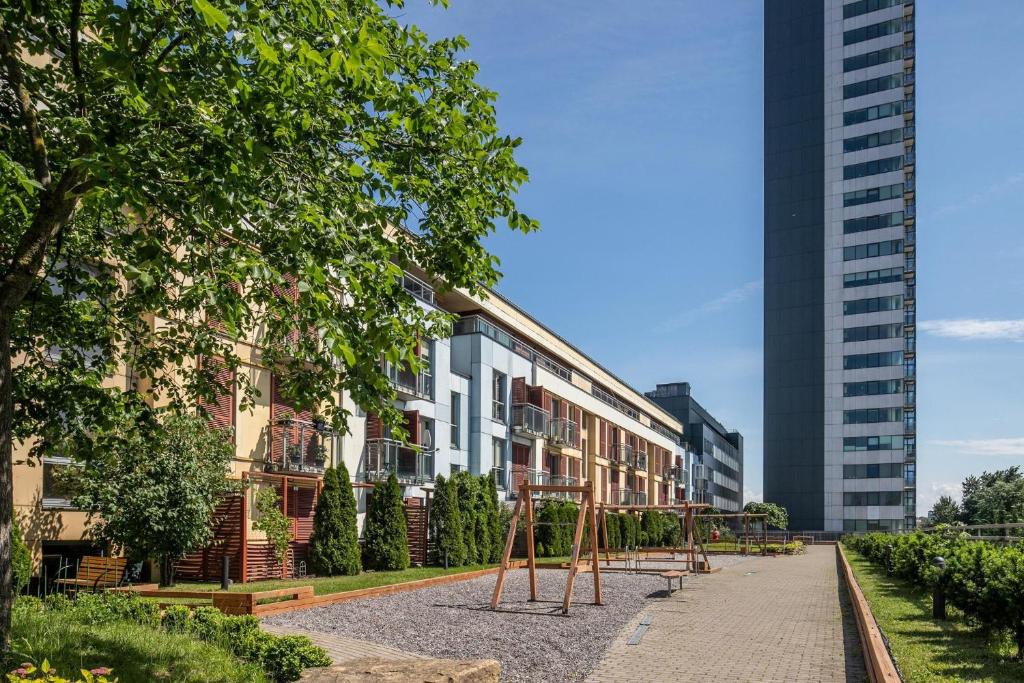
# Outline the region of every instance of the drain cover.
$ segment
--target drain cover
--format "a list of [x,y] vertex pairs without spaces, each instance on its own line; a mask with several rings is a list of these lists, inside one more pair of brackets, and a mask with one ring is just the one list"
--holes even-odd
[[638,626],[627,642],[628,645],[638,645],[640,642],[644,634],[652,622],[652,618],[649,616],[643,615]]

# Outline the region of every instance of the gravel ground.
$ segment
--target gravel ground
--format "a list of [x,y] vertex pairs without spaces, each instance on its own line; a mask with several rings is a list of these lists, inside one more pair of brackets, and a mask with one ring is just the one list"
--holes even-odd
[[[528,603],[528,573],[525,569],[508,572],[499,611],[490,611],[489,603],[495,582],[494,576],[386,596],[277,615],[266,619],[267,623],[324,632],[333,632],[439,658],[490,658],[500,660],[503,682],[580,681],[596,666],[602,654],[626,623],[651,599],[664,599],[665,580],[655,575],[638,575],[615,572],[601,573],[604,607],[593,606],[593,580],[590,573],[578,574],[568,617],[560,613],[567,573],[563,570],[537,570],[539,602]],[[743,561],[742,557],[713,557],[712,566],[726,566]],[[687,577],[684,581],[699,580],[703,577]]]

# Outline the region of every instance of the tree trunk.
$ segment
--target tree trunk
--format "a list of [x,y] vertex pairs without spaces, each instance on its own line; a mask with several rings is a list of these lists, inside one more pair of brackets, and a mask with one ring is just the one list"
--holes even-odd
[[13,510],[13,468],[12,464],[13,446],[13,384],[10,336],[11,316],[7,313],[0,313],[0,652],[10,651],[11,627],[11,613],[14,601],[12,567],[12,542],[11,538]]
[[1024,661],[1024,621],[1022,621],[1017,624],[1015,631],[1015,639],[1017,647],[1017,657],[1018,661]]
[[160,587],[169,587],[174,585],[174,562],[169,555],[165,555],[160,558]]

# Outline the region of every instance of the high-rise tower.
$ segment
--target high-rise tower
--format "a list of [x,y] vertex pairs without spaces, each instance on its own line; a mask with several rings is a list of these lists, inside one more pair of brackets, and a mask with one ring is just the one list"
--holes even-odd
[[836,532],[913,527],[916,516],[915,195],[914,0],[765,0],[765,181],[764,498],[788,508],[791,528]]

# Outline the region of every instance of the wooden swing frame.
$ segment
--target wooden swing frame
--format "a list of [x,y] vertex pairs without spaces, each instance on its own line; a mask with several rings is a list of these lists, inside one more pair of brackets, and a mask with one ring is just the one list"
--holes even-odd
[[[601,512],[600,516],[601,538],[603,544],[606,568],[610,565],[610,557],[605,513],[609,511],[639,512],[648,511],[668,511],[683,512],[678,517],[682,538],[686,544],[678,548],[643,548],[645,552],[679,553],[685,555],[683,560],[668,559],[656,560],[663,563],[684,563],[688,570],[697,573],[713,573],[719,569],[712,569],[704,542],[701,536],[699,527],[695,523],[694,512],[710,507],[710,504],[687,502],[657,505],[610,505],[600,504]],[[703,568],[699,569],[697,563],[698,548],[703,560]],[[659,573],[663,570],[651,570]]]
[[527,479],[521,483],[491,601],[491,608],[497,610],[501,598],[507,571],[521,567],[521,563],[511,563],[510,559],[520,515],[525,507],[525,523],[527,554],[526,566],[529,572],[530,602],[537,602],[536,561],[534,534],[534,504],[533,493],[564,493],[581,495],[581,502],[575,528],[566,584],[562,605],[562,615],[568,614],[576,575],[580,571],[579,558],[585,522],[589,519],[591,531],[590,537],[591,555],[588,566],[582,570],[592,572],[594,583],[594,605],[602,606],[600,569],[598,557],[597,518],[593,483],[589,481],[581,486],[555,485],[531,485]]

